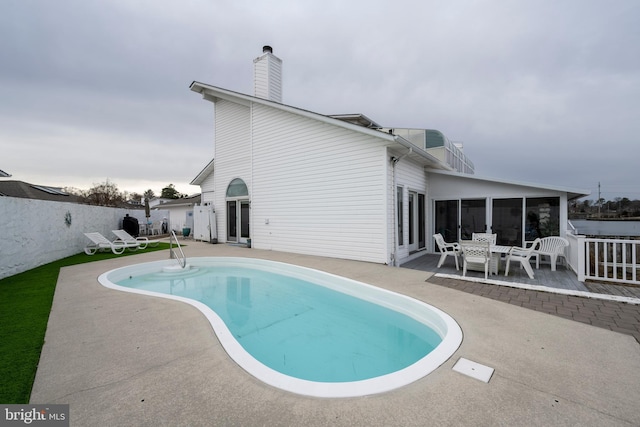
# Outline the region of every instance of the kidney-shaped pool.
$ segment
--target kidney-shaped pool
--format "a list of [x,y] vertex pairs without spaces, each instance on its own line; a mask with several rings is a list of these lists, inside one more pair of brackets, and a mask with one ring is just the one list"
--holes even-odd
[[98,282],[109,288],[179,300],[197,307],[208,319],[222,345],[231,358],[249,373],[268,384],[295,393],[319,397],[348,397],[374,394],[398,388],[429,374],[447,360],[458,348],[462,340],[462,331],[453,318],[435,307],[409,297],[363,283],[317,270],[272,261],[250,258],[207,257],[190,259],[186,269],[174,268],[176,260],[166,260],[124,267],[102,274]]

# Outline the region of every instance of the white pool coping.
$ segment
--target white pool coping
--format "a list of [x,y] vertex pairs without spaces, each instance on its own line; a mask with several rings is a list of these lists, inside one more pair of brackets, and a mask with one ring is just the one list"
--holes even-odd
[[209,321],[215,333],[226,352],[237,364],[250,374],[262,381],[277,388],[298,394],[316,397],[335,398],[363,396],[381,393],[395,389],[411,383],[429,374],[443,364],[454,354],[461,344],[463,335],[460,327],[452,317],[437,308],[413,298],[340,276],[309,268],[268,260],[228,257],[189,258],[189,263],[194,267],[236,266],[247,267],[284,274],[314,283],[391,309],[407,315],[431,328],[442,338],[442,342],[430,353],[411,365],[396,372],[365,380],[349,382],[315,382],[292,377],[276,371],[260,363],[241,346],[218,315],[205,304],[188,298],[120,286],[115,283],[128,277],[162,271],[163,267],[175,265],[176,261],[171,259],[128,266],[109,271],[100,275],[98,281],[105,287],[121,291],[182,301],[199,309]]

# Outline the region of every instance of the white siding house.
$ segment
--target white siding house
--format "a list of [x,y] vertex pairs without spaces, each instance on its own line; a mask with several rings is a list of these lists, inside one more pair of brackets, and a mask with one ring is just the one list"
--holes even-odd
[[[263,54],[254,61],[255,97],[197,82],[192,83],[191,90],[200,93],[204,99],[215,104],[215,141],[212,160],[191,183],[202,188],[202,203],[212,205],[216,212],[218,241],[244,243],[251,238],[251,246],[257,248],[398,265],[433,248],[432,234],[446,228],[449,240],[463,238],[470,212],[467,206],[472,206],[474,227],[485,230],[502,228],[502,213],[508,207],[520,210],[520,242],[524,243],[527,226],[526,213],[559,212],[559,233],[566,229],[566,205],[569,198],[588,194],[565,189],[483,179],[458,171],[473,172],[473,165],[458,147],[451,144],[438,131],[443,149],[455,153],[452,161],[442,160],[427,151],[434,151],[434,140],[427,140],[435,131],[425,131],[384,129],[363,115],[327,116],[281,104],[281,61],[274,56],[271,48],[265,47]],[[508,234],[512,235],[515,220],[510,218]]]
[[[173,230],[178,234],[182,233],[183,228],[187,227],[192,228],[193,226],[193,212],[194,206],[201,203],[201,194],[198,194],[187,197],[178,199],[166,199],[169,201],[156,206],[152,209],[152,213],[158,210],[162,212],[168,213],[167,218],[163,218],[167,221],[167,231]],[[159,218],[155,222],[161,222]]]
[[384,172],[387,158],[385,141],[361,133],[262,105],[254,105],[253,110],[253,124],[255,131],[253,142],[253,173],[251,177],[251,216],[253,227],[252,235],[256,247],[261,248],[344,258],[351,258],[355,252],[358,259],[377,262],[387,262],[386,212],[385,208],[387,176]]

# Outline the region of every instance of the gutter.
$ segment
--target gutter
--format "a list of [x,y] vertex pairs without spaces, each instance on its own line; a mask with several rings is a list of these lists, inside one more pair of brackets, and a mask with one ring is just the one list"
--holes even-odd
[[188,203],[168,204],[162,204],[155,206],[150,209],[157,210],[165,210],[162,208],[170,207],[168,208],[175,207],[190,207],[194,205],[194,202],[190,202]]
[[[455,169],[446,163],[439,160],[435,157],[426,151],[403,138],[397,135],[393,135],[394,142],[409,149],[408,155],[414,153],[418,155],[422,158],[432,163],[436,166],[434,169],[446,171],[455,171]],[[424,167],[429,167],[425,165]],[[431,166],[432,168],[435,166]]]

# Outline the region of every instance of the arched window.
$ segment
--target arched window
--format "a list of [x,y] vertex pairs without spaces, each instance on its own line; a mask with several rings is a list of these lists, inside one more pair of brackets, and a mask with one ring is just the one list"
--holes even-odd
[[236,178],[231,181],[227,189],[226,196],[228,198],[248,197],[248,190],[246,185],[243,180],[239,178]]

